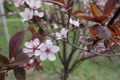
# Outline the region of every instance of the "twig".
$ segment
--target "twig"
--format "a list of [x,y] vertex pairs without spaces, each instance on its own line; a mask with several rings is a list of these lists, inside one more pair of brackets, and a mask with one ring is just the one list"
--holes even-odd
[[108,25],[110,25],[114,23],[115,19],[119,16],[120,12],[120,5],[112,18],[109,22]]

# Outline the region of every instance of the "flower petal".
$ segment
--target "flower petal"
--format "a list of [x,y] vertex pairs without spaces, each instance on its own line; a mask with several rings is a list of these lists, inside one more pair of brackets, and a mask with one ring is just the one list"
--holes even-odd
[[62,39],[62,35],[60,33],[56,32],[55,34],[57,38],[58,39]]
[[42,60],[42,61],[46,59],[47,59],[47,53],[42,53],[40,56],[40,60]]
[[25,53],[29,53],[33,52],[33,50],[25,48],[23,48],[23,52]]
[[34,61],[34,59],[30,59],[29,64],[32,64]]
[[33,44],[34,46],[38,46],[40,43],[40,41],[37,37],[35,40],[34,38]]
[[61,31],[61,35],[67,35],[68,29],[64,28],[62,28]]
[[53,46],[51,49],[52,52],[55,53],[59,51],[61,49],[57,46]]
[[40,56],[41,54],[41,50],[36,50],[34,54],[36,56]]
[[74,19],[74,24],[72,25],[79,26],[79,18],[76,22]]
[[69,22],[71,23],[69,24],[73,24],[73,20],[70,18]]
[[32,19],[33,17],[33,10],[31,10],[29,14],[29,19]]
[[36,9],[40,8],[41,6],[41,1],[36,1],[35,3]]
[[20,12],[19,14],[22,18],[26,18],[26,14],[24,12]]
[[43,52],[46,50],[46,47],[44,43],[41,43],[38,48]]
[[25,44],[24,44],[26,48],[33,48],[33,46],[31,42],[25,42]]
[[52,47],[53,44],[51,40],[46,40],[45,44],[47,48],[48,46],[48,48]]
[[14,4],[15,7],[19,7],[20,6],[18,2],[16,1]]
[[56,56],[54,54],[50,53],[48,55],[48,59],[51,61],[55,61],[56,60]]
[[39,17],[43,17],[44,15],[44,13],[42,11],[40,14],[39,12]]

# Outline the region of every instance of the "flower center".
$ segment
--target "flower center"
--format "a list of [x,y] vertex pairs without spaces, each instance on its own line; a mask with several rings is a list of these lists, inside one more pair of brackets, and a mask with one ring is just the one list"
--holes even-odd
[[37,47],[40,45],[36,46],[33,46],[33,52],[36,50],[41,50]]
[[51,51],[48,47],[45,52],[48,53],[52,52]]
[[64,34],[63,36],[62,34],[62,38],[65,38]]

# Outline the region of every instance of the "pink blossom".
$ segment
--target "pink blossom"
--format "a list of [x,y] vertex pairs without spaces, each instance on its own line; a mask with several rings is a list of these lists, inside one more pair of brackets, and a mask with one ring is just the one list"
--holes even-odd
[[55,34],[57,38],[58,39],[62,39],[67,38],[68,29],[64,28],[62,28],[60,32],[56,32]]
[[41,44],[41,47],[42,51],[40,56],[40,60],[42,60],[42,61],[48,58],[51,62],[52,61],[56,60],[56,56],[53,54],[56,53],[61,49],[57,46],[54,46],[51,40],[46,40],[46,42]]
[[34,12],[34,15],[40,17],[40,18],[44,16],[44,13],[42,12],[39,13],[36,9]]
[[33,9],[37,9],[41,7],[41,0],[26,0],[26,3]]
[[38,38],[34,39],[32,42],[32,40],[29,42],[25,42],[24,46],[25,44],[25,48],[23,49],[24,53],[31,53],[36,56],[39,56],[41,54],[40,47],[40,42]]
[[72,24],[74,26],[79,27],[80,23],[79,24],[79,19],[77,20],[72,20],[70,17],[70,22],[69,20],[70,24]]
[[33,17],[33,10],[31,10],[27,8],[25,8],[24,12],[20,12],[20,16],[23,18],[22,22],[29,20],[31,20]]
[[14,3],[14,4],[15,7],[19,7],[23,5],[25,1],[23,0],[16,0]]

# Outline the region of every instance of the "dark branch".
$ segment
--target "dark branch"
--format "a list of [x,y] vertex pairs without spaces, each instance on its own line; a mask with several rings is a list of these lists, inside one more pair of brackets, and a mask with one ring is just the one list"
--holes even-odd
[[119,16],[120,12],[120,5],[112,18],[109,22],[108,25],[110,25],[114,23],[115,19]]

